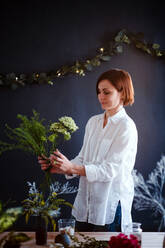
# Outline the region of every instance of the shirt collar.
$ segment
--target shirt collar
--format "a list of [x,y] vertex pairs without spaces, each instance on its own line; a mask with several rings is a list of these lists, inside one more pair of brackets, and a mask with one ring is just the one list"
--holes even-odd
[[[122,109],[112,116],[109,116],[108,118],[108,122],[111,122],[116,123],[120,120],[126,115],[126,112],[123,106]],[[101,113],[100,119],[102,120],[104,118],[105,112],[102,114]]]

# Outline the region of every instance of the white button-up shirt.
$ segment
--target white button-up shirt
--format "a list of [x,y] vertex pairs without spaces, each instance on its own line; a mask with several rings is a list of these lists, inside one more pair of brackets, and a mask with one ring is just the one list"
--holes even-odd
[[[111,117],[109,117],[106,125],[103,129],[104,113],[91,117],[87,123],[85,133],[83,145],[79,154],[71,161],[76,164],[84,165],[85,167],[86,176],[80,176],[79,189],[74,203],[74,207],[72,211],[73,216],[79,221],[91,223],[97,225],[103,225],[112,223],[114,220],[116,210],[119,200],[121,204],[122,214],[122,231],[131,231],[132,224],[131,211],[134,193],[134,186],[131,172],[132,172],[134,166],[137,150],[137,129],[132,119],[127,114],[123,107],[120,111]],[[68,179],[72,177],[66,176]]]

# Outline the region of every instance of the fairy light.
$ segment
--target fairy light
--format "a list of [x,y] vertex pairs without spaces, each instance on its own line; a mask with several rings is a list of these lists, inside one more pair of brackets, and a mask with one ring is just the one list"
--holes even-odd
[[104,52],[104,48],[102,46],[100,49],[100,52]]

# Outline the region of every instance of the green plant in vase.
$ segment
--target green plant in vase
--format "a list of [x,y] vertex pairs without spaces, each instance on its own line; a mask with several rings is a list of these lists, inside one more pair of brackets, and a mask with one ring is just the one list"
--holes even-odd
[[35,182],[32,183],[28,182],[29,190],[28,194],[28,198],[26,199],[22,202],[24,211],[23,210],[25,217],[27,223],[28,221],[30,216],[34,216],[35,217],[37,222],[36,225],[36,243],[39,245],[46,244],[47,236],[47,228],[49,221],[51,224],[54,232],[56,228],[55,216],[57,218],[60,214],[60,206],[62,205],[66,205],[72,208],[72,204],[71,204],[63,199],[64,198],[59,198],[59,195],[64,194],[77,192],[77,188],[73,186],[69,186],[68,182],[62,185],[61,186],[59,182],[52,183],[49,187],[49,191],[47,192],[47,196],[41,191],[37,189],[36,184]]
[[[4,152],[16,149],[20,149],[26,152],[29,152],[37,156],[45,157],[49,158],[50,154],[55,151],[59,144],[63,140],[68,140],[71,138],[71,134],[77,130],[78,128],[73,119],[70,117],[65,116],[58,119],[58,122],[52,123],[50,120],[48,125],[44,125],[45,119],[40,119],[40,114],[33,109],[33,116],[29,118],[24,115],[18,114],[17,117],[21,122],[19,126],[15,128],[11,128],[6,123],[5,127],[5,131],[7,136],[12,142],[8,143],[9,142],[0,141],[0,156]],[[50,183],[50,175],[49,168],[46,172],[46,178],[49,185]],[[49,159],[47,161],[49,164]]]

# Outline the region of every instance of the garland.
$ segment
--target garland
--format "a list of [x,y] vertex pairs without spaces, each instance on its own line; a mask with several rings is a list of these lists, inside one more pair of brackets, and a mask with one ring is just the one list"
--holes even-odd
[[165,50],[160,50],[160,44],[145,42],[143,33],[139,33],[135,34],[124,29],[119,32],[108,42],[97,50],[96,54],[93,58],[87,59],[84,61],[78,60],[72,65],[64,65],[56,71],[44,72],[38,73],[40,72],[35,72],[31,74],[26,74],[22,73],[18,75],[12,72],[5,75],[0,73],[0,87],[8,87],[15,90],[19,86],[23,86],[35,84],[46,84],[53,85],[56,78],[61,78],[70,74],[76,74],[80,76],[85,76],[87,72],[93,71],[94,67],[100,66],[102,62],[106,62],[110,61],[113,56],[119,54],[123,53],[123,45],[126,44],[128,45],[133,44],[136,48],[149,55],[156,58],[160,58],[165,59]]

